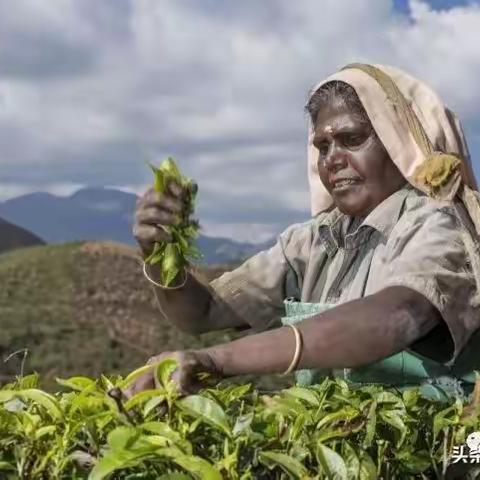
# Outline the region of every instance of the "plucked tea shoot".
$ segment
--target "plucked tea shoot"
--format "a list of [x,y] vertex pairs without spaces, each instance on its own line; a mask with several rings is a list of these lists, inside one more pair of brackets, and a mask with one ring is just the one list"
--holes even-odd
[[[202,258],[202,255],[194,243],[198,235],[199,226],[198,221],[187,218],[182,218],[180,224],[176,226],[161,226],[172,238],[172,242],[156,242],[152,253],[145,259],[145,263],[152,265],[160,263],[161,283],[167,287],[174,281],[183,268],[187,266],[190,260]],[[166,191],[168,184],[172,181],[174,181],[187,190],[187,208],[188,216],[194,212],[195,205],[196,193],[193,188],[193,181],[189,178],[181,174],[173,158],[169,157],[161,163],[160,168],[148,163],[154,174],[154,190],[162,194]]]

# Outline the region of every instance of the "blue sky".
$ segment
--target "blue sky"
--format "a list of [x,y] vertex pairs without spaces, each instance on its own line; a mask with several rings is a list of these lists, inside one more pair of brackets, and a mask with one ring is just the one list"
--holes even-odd
[[433,86],[463,121],[478,177],[477,157],[480,153],[480,91],[477,80],[480,75],[480,4],[472,1],[378,0],[200,0],[84,0],[80,1],[0,0],[0,201],[31,191],[46,191],[64,196],[88,185],[109,185],[142,195],[151,182],[151,173],[144,165],[145,158],[158,163],[167,155],[175,155],[182,170],[199,182],[198,215],[205,233],[258,242],[276,234],[291,224],[309,219],[309,196],[306,169],[306,119],[303,109],[307,93],[314,84],[348,62],[361,61],[392,64],[411,72]]
[[[447,10],[453,7],[462,6],[468,6],[479,2],[475,0],[429,0],[426,2],[433,10]],[[394,7],[399,11],[406,14],[410,12],[409,0],[393,0]]]

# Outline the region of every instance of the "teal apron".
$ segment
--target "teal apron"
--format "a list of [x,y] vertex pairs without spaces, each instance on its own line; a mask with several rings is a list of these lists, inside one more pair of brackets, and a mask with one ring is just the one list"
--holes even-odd
[[[374,363],[352,369],[336,369],[330,370],[308,369],[296,370],[295,375],[297,385],[306,386],[317,383],[326,377],[340,377],[352,384],[367,384],[378,383],[394,387],[403,388],[420,385],[422,394],[428,398],[440,400],[447,400],[452,397],[466,399],[473,389],[475,374],[472,370],[466,373],[455,374],[455,367],[449,367],[414,352],[403,351]],[[284,300],[285,314],[281,319],[283,325],[292,325],[314,315],[325,311],[335,306],[335,304],[299,302],[290,297]]]

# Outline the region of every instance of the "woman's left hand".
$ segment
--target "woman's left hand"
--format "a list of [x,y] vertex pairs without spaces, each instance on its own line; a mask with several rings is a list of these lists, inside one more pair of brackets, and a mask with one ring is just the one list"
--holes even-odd
[[198,379],[198,374],[204,372],[215,375],[219,375],[219,370],[212,357],[208,352],[199,350],[187,350],[185,351],[164,352],[156,356],[151,357],[147,362],[147,365],[152,365],[152,369],[148,372],[135,380],[123,393],[128,398],[143,390],[157,388],[155,372],[153,366],[158,363],[167,358],[171,358],[177,361],[178,365],[170,377],[176,385],[178,390],[181,395],[185,395],[195,393],[205,385]]

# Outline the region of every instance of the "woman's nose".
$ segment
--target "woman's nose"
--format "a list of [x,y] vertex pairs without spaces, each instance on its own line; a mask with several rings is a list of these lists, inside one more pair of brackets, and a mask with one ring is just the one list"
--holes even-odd
[[332,171],[336,171],[345,167],[347,163],[347,161],[343,151],[334,144],[333,143],[330,147],[328,152],[323,159],[323,163],[326,169]]

